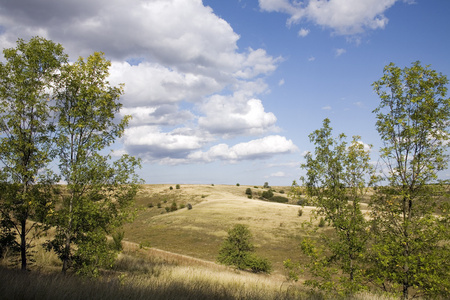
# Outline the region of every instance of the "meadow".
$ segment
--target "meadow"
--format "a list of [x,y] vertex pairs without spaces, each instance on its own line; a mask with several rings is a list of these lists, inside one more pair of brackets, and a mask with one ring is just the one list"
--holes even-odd
[[[35,242],[35,262],[27,274],[4,266],[9,263],[4,259],[0,272],[1,279],[0,290],[3,299],[188,299],[326,299],[319,293],[311,292],[302,285],[303,277],[297,282],[287,281],[283,261],[287,259],[301,259],[300,240],[306,233],[302,226],[302,221],[309,221],[313,207],[299,207],[295,200],[288,197],[289,187],[272,187],[275,195],[290,198],[287,204],[270,202],[258,199],[265,188],[250,186],[210,185],[181,185],[179,189],[174,185],[143,185],[136,198],[136,216],[133,222],[124,227],[123,251],[111,269],[104,270],[98,279],[80,278],[74,275],[64,276],[60,275],[60,263],[54,253],[44,251],[40,245],[48,238],[44,236]],[[268,258],[274,267],[270,274],[257,274],[228,267],[216,263],[219,248],[229,229],[236,224],[248,225],[253,235],[253,241],[258,255]],[[388,299],[381,296],[367,294],[357,294],[354,299]],[[253,191],[252,199],[245,193],[248,187]],[[299,208],[304,212],[299,217]],[[330,230],[325,227],[319,230]]]

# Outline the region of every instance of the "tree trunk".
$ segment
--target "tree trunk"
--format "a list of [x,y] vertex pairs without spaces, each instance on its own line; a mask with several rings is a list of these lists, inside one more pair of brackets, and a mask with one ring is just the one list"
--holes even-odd
[[25,220],[21,220],[21,228],[20,237],[21,241],[20,245],[21,257],[21,270],[26,271],[27,269],[27,258],[26,254],[27,250],[26,243],[26,218]]

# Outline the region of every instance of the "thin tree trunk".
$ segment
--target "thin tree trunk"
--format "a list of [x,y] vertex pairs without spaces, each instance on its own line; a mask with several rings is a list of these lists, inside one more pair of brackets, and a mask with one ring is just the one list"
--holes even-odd
[[22,219],[24,220],[21,220],[21,228],[20,237],[21,241],[20,245],[21,257],[21,270],[26,271],[27,269],[27,258],[26,254],[27,250],[26,243],[26,219]]

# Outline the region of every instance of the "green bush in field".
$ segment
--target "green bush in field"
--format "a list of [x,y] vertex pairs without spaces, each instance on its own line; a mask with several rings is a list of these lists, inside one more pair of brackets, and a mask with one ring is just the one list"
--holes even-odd
[[262,196],[263,198],[267,199],[271,199],[274,195],[272,191],[270,190],[266,191],[263,191]]
[[180,189],[180,184],[176,184],[176,189]]
[[288,198],[281,196],[274,196],[270,198],[270,201],[274,202],[283,203],[287,203],[289,201]]
[[249,188],[247,188],[245,192],[245,194],[251,196],[252,194],[252,190]]
[[238,184],[237,182],[236,186],[240,186],[239,182]]
[[228,231],[228,236],[224,241],[219,252],[218,262],[227,265],[232,265],[241,270],[250,269],[255,273],[262,272],[269,273],[271,270],[271,263],[266,258],[262,258],[254,254],[254,246],[251,242],[252,235],[247,225],[237,224]]
[[172,212],[177,210],[178,208],[176,202],[173,202],[170,208],[171,213]]
[[267,258],[260,257],[252,253],[251,253],[249,254],[248,254],[246,262],[247,262],[247,266],[255,273],[270,273],[272,269],[272,266],[270,262]]

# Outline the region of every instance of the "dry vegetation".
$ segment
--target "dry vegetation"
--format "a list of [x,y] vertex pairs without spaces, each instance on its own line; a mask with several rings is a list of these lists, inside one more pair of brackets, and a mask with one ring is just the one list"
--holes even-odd
[[[124,250],[111,270],[104,270],[102,278],[92,281],[76,277],[55,275],[59,274],[60,264],[55,254],[44,251],[40,245],[48,238],[44,236],[36,241],[35,254],[36,260],[31,273],[25,274],[10,269],[0,268],[1,277],[0,292],[3,299],[124,299],[318,299],[324,299],[320,294],[310,293],[300,283],[287,282],[282,262],[287,259],[298,259],[300,253],[299,242],[304,232],[300,223],[310,219],[311,207],[304,207],[302,217],[298,215],[299,205],[275,203],[248,198],[244,191],[250,186],[202,185],[181,185],[181,189],[170,189],[170,185],[144,185],[138,195],[136,203],[137,213],[135,221],[125,227]],[[271,275],[257,274],[236,270],[215,263],[220,245],[226,236],[228,229],[238,223],[248,225],[253,235],[253,241],[257,248],[257,253],[267,258],[272,262],[274,269]],[[383,299],[372,295],[360,294],[355,299]],[[183,208],[168,213],[165,208],[172,206],[174,202]],[[257,189],[251,186],[252,192],[262,191],[261,186]],[[281,187],[274,187],[277,192],[284,189]],[[188,203],[192,205],[192,210],[186,207]]]

